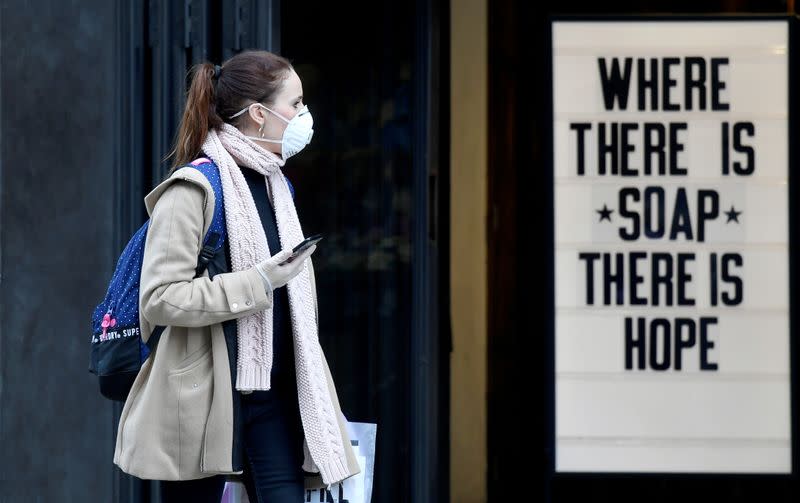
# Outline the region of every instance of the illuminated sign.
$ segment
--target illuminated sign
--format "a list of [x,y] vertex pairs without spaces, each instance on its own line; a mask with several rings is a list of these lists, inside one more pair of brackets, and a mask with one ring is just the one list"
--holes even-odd
[[557,21],[553,22],[555,297],[556,472],[690,472],[787,473],[791,471],[789,319],[789,91],[788,20],[741,21]]

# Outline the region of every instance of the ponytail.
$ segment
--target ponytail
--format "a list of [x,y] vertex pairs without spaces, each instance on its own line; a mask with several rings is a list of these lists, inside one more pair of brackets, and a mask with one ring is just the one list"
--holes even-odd
[[216,98],[213,78],[215,73],[214,65],[206,62],[195,65],[190,71],[191,76],[191,84],[187,93],[186,104],[180,124],[174,148],[163,160],[174,157],[167,178],[178,168],[194,160],[201,150],[203,143],[210,128],[222,126],[223,121],[216,112]]

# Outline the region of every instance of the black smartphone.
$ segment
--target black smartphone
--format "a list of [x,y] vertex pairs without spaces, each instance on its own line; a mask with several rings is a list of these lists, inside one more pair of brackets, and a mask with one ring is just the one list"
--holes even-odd
[[306,238],[300,243],[293,248],[292,253],[286,261],[282,262],[282,264],[290,263],[291,262],[306,249],[320,241],[323,237],[322,234],[315,234]]

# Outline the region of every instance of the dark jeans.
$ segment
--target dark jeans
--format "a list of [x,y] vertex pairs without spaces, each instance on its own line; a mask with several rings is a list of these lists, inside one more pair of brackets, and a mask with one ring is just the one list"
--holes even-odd
[[[274,388],[267,391],[257,391],[242,396],[245,462],[242,477],[251,503],[301,503],[305,495],[302,466],[303,458],[303,437],[296,389],[283,390]],[[198,502],[219,503],[224,489],[226,475],[216,475],[210,477],[185,481],[161,481],[161,501],[166,503]]]

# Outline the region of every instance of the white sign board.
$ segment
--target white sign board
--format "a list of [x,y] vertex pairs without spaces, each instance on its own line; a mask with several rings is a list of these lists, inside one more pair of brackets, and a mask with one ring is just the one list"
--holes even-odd
[[552,35],[554,130],[556,472],[658,472],[787,473],[791,472],[789,319],[788,102],[788,20],[740,21],[554,21]]

